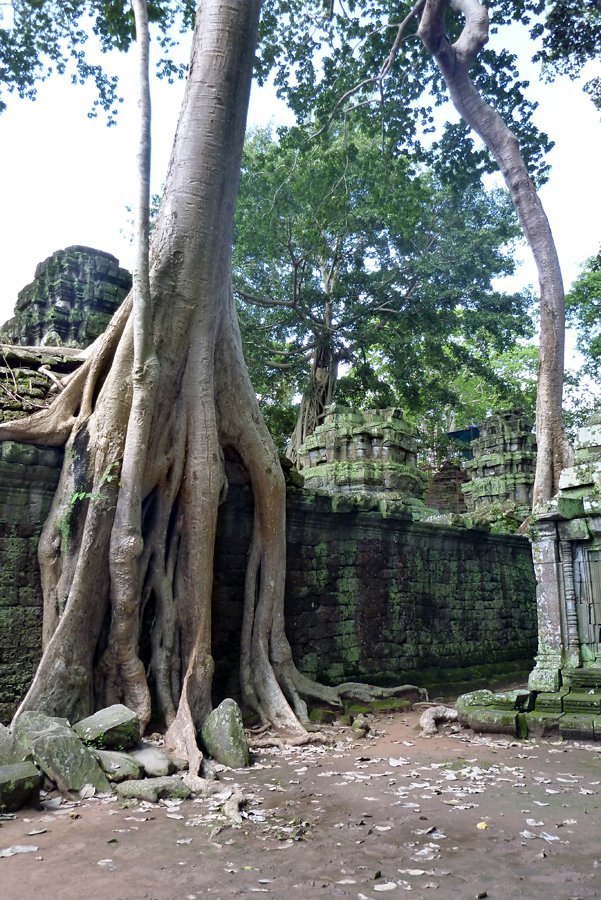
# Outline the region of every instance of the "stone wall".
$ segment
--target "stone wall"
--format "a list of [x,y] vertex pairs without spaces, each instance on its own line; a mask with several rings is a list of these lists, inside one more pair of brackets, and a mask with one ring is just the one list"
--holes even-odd
[[[529,542],[524,538],[418,523],[402,505],[363,496],[331,495],[288,488],[288,547],[285,620],[296,663],[305,674],[331,684],[353,679],[385,684],[410,681],[431,688],[436,696],[530,671],[536,646],[536,602]],[[36,544],[59,477],[62,451],[3,442],[0,449],[0,722],[9,720],[30,681],[40,654],[42,602]],[[216,700],[238,691],[237,667],[245,572],[252,525],[252,496],[249,487],[232,485],[220,514],[216,552],[213,629]]]
[[[529,542],[526,538],[414,522],[409,513],[366,498],[334,497],[310,491],[289,491],[287,517],[288,548],[285,615],[294,658],[302,673],[328,684],[357,679],[382,685],[409,681],[432,688],[437,693],[448,693],[465,686],[528,673],[536,646],[537,629],[534,576]],[[235,488],[222,510],[219,523],[214,600],[214,647],[217,694],[235,691],[238,684],[235,657],[239,639],[246,555],[251,533],[252,502],[248,488]]]
[[42,598],[37,553],[38,540],[43,522],[49,511],[58,481],[62,462],[62,450],[23,445],[8,441],[0,444],[0,723],[9,721],[19,701],[24,694],[33,676],[41,651]]

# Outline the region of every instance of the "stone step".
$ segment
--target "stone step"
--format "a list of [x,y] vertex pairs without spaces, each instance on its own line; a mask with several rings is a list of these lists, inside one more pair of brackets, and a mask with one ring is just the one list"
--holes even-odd
[[577,669],[568,669],[564,670],[564,677],[569,680],[572,689],[592,689],[597,688],[601,689],[601,669],[594,668],[579,668]]
[[597,719],[597,730],[595,730],[595,717],[591,715],[575,715],[566,713],[559,719],[559,731],[560,737],[564,739],[587,740],[593,740],[601,738],[601,719]]
[[572,691],[563,697],[563,710],[567,713],[597,715],[601,715],[601,693],[597,693],[579,692]]
[[558,692],[542,692],[536,695],[535,707],[536,711],[542,713],[559,713],[563,712],[562,699],[568,693],[568,689],[563,689]]

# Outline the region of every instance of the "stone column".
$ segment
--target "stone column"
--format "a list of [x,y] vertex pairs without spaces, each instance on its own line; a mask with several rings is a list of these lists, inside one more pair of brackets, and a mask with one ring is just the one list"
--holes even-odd
[[563,575],[559,555],[559,546],[556,521],[538,520],[535,527],[536,532],[532,544],[532,549],[537,588],[538,630],[539,638],[536,665],[529,678],[529,689],[536,691],[557,691],[560,686],[560,673],[563,661],[562,622],[562,610],[564,602]]

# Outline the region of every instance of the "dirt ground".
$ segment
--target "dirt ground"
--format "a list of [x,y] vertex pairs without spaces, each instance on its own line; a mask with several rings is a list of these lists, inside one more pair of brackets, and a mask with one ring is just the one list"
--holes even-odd
[[[0,848],[23,844],[37,849],[0,859],[0,900],[195,900],[263,893],[278,900],[332,897],[373,900],[381,896],[400,897],[410,890],[415,900],[461,900],[465,898],[571,900],[601,897],[601,746],[575,742],[513,741],[497,735],[481,736],[464,729],[429,739],[419,737],[417,712],[371,719],[376,736],[359,741],[349,740],[349,729],[328,729],[337,741],[333,748],[312,747],[260,752],[249,770],[219,772],[223,793],[210,800],[123,806],[117,801],[92,800],[50,809],[28,809],[0,822]],[[223,826],[220,807],[237,784],[249,797],[242,826]]]

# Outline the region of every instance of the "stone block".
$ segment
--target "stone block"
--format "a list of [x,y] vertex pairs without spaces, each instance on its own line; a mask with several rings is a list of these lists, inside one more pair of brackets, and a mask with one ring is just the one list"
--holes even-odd
[[0,725],[0,766],[8,766],[23,762],[33,762],[33,757],[31,751],[24,746],[18,739],[16,735],[3,725]]
[[595,736],[594,725],[594,716],[568,714],[566,713],[561,718],[559,722],[559,731],[560,737],[565,739],[588,740],[594,740]]
[[10,812],[18,810],[27,802],[38,798],[41,779],[39,771],[32,762],[22,762],[13,764],[0,766],[0,812]]
[[176,767],[171,758],[158,747],[148,742],[140,741],[136,744],[136,748],[129,754],[133,760],[142,766],[145,772],[148,777],[163,777],[171,775],[176,772]]
[[243,725],[241,713],[237,703],[233,699],[227,698],[206,718],[201,730],[203,744],[210,755],[219,762],[232,768],[246,768],[249,763],[249,752]]
[[35,712],[23,712],[17,721],[16,730],[18,738],[25,747],[31,750],[35,761],[51,781],[55,782],[60,789],[66,791],[78,791],[86,784],[90,783],[100,792],[110,790],[110,786],[93,752],[85,746],[69,726],[67,719],[51,717]]
[[544,713],[559,713],[563,712],[562,698],[569,692],[566,688],[556,692],[539,692],[536,696],[535,708],[537,712]]
[[526,728],[528,737],[537,738],[546,738],[557,737],[559,734],[559,724],[563,716],[562,712],[540,711],[535,711],[525,714]]
[[472,707],[468,709],[467,715],[468,725],[475,731],[479,733],[498,733],[509,734],[515,736],[517,735],[517,713],[492,707],[480,708],[476,707]]
[[115,783],[119,783],[126,780],[138,780],[144,777],[144,769],[141,763],[128,754],[113,750],[103,750],[101,749],[96,751],[96,755],[102,768],[110,782]]
[[601,693],[591,694],[587,692],[576,692],[572,690],[563,697],[563,709],[565,713],[570,714],[595,715],[601,715]]
[[192,791],[181,777],[177,775],[170,776],[156,777],[141,780],[130,780],[121,782],[116,786],[120,799],[135,799],[148,802],[155,803],[160,799],[177,799],[184,800],[191,796]]
[[310,713],[309,717],[311,722],[328,725],[333,724],[337,717],[337,713],[331,709],[321,708],[313,708]]
[[140,726],[137,714],[122,704],[116,704],[99,711],[74,725],[73,729],[84,743],[107,749],[128,749],[134,746],[140,738]]

